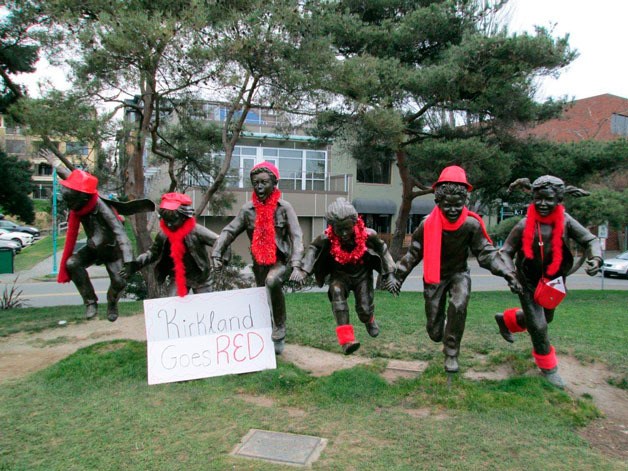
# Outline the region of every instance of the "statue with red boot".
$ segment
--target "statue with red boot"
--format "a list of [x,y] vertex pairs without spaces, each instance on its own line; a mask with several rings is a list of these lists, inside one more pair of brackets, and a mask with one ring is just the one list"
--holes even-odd
[[566,295],[565,279],[574,265],[574,259],[569,247],[569,240],[573,240],[584,249],[586,259],[585,272],[592,277],[600,270],[602,263],[601,247],[598,239],[566,212],[562,203],[565,195],[585,196],[589,193],[575,187],[568,186],[559,178],[549,175],[538,177],[531,185],[529,179],[520,179],[510,185],[509,190],[519,187],[532,192],[532,202],[528,207],[526,216],[514,226],[501,249],[505,261],[512,266],[514,260],[517,276],[522,286],[519,296],[521,308],[510,308],[495,316],[501,336],[508,342],[514,342],[513,333],[528,331],[533,345],[532,355],[536,364],[546,379],[556,387],[563,388],[565,384],[558,372],[558,364],[555,349],[551,344],[548,333],[548,324],[553,320],[555,309]]

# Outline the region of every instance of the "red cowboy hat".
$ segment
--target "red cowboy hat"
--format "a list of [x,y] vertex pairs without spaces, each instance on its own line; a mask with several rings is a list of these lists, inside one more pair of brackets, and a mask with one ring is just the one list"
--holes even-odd
[[462,184],[466,186],[468,191],[472,191],[473,187],[468,182],[466,176],[465,170],[463,168],[453,165],[455,166],[449,166],[443,169],[441,173],[437,182],[432,185],[432,188],[435,189],[437,185],[448,182],[451,183],[457,183]]
[[276,166],[270,162],[266,161],[264,161],[254,166],[251,170],[252,173],[254,169],[255,170],[261,168],[268,170],[274,174],[278,181],[280,179],[280,175],[278,170]]
[[174,192],[172,193],[167,193],[162,196],[160,207],[161,209],[174,210],[178,209],[182,205],[188,206],[192,204],[192,201],[190,197],[184,194]]
[[89,173],[82,170],[73,170],[66,180],[60,180],[60,184],[73,190],[89,194],[97,194],[98,179]]

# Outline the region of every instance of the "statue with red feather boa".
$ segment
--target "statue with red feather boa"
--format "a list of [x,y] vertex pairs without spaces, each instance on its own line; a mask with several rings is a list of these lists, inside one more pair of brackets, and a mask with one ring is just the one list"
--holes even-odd
[[160,217],[160,230],[149,250],[138,256],[136,260],[126,264],[121,274],[126,277],[145,266],[155,263],[155,270],[158,283],[166,286],[168,296],[185,296],[191,291],[195,293],[205,293],[210,292],[214,289],[210,278],[211,268],[208,252],[218,238],[217,234],[196,222],[192,205],[192,200],[188,195],[173,192],[162,195],[158,212]]
[[291,280],[301,283],[308,275],[314,273],[319,287],[323,285],[329,274],[328,282],[329,286],[328,295],[337,326],[336,331],[338,341],[345,354],[351,354],[360,347],[360,343],[356,341],[354,329],[349,319],[348,295],[352,290],[355,298],[355,307],[358,317],[371,337],[378,337],[380,329],[374,315],[374,289],[373,270],[382,274],[384,287],[395,296],[398,292],[398,285],[394,276],[395,264],[384,241],[380,239],[375,231],[366,227],[353,206],[343,198],[339,198],[330,204],[325,215],[328,225],[327,229],[310,244],[304,255],[301,268],[295,268]]
[[303,252],[302,233],[296,213],[290,203],[281,198],[281,192],[277,187],[280,177],[278,169],[270,162],[261,162],[252,168],[250,175],[253,191],[252,200],[244,204],[237,215],[221,232],[212,252],[212,262],[215,269],[220,270],[223,264],[222,258],[227,249],[239,234],[246,231],[250,241],[253,260],[253,271],[257,287],[265,286],[269,297],[273,324],[272,337],[276,354],[281,354],[285,346],[286,326],[286,310],[284,293],[282,288],[292,269],[300,266]]
[[568,244],[570,238],[585,250],[586,263],[585,272],[592,277],[600,270],[602,263],[601,247],[598,239],[566,212],[562,202],[566,193],[573,196],[585,196],[589,193],[575,187],[568,186],[559,178],[549,175],[538,177],[531,185],[528,179],[520,179],[510,185],[509,190],[520,187],[532,192],[532,203],[528,206],[527,214],[511,231],[500,251],[509,264],[515,263],[517,276],[523,288],[519,295],[521,308],[510,308],[495,316],[501,336],[508,342],[514,342],[513,333],[528,331],[533,345],[532,354],[535,362],[547,380],[556,387],[563,388],[564,383],[558,372],[558,364],[555,350],[549,340],[548,325],[553,319],[557,301],[551,299],[551,295],[544,294],[547,284],[552,282],[562,287],[560,300],[566,292],[565,279],[575,263]]

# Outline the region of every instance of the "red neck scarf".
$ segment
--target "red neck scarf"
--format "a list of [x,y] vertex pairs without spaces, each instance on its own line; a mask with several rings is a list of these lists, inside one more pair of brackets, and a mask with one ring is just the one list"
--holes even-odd
[[428,284],[436,284],[440,283],[441,250],[442,235],[442,231],[456,231],[463,225],[469,215],[478,220],[485,238],[492,243],[482,219],[479,215],[471,211],[464,207],[462,213],[456,221],[451,224],[437,205],[432,211],[426,220],[424,226],[424,281]]
[[274,215],[278,202],[281,197],[281,193],[276,187],[271,194],[263,201],[259,200],[256,193],[253,193],[252,201],[256,212],[256,217],[252,241],[251,250],[254,258],[257,264],[266,266],[276,264],[276,247],[275,236]]
[[96,207],[98,200],[98,194],[93,194],[86,204],[81,208],[77,210],[71,210],[69,216],[67,234],[57,279],[57,283],[66,283],[71,281],[66,265],[68,258],[72,255],[77,239],[81,218],[91,213]]
[[366,242],[368,235],[362,218],[358,217],[357,221],[354,227],[354,234],[355,248],[348,252],[342,248],[340,240],[333,230],[332,226],[330,224],[325,231],[326,234],[331,243],[331,254],[337,262],[344,265],[350,263],[354,264],[358,263],[362,263],[362,258],[367,249]]
[[177,289],[177,295],[181,297],[185,296],[188,292],[186,276],[186,271],[183,259],[186,252],[186,248],[184,242],[185,237],[193,230],[196,224],[195,218],[191,217],[186,220],[181,227],[173,231],[169,229],[163,220],[160,220],[160,227],[167,237],[170,243],[170,256],[174,265],[174,269],[175,281]]
[[527,211],[527,217],[522,238],[522,248],[525,258],[532,260],[534,257],[533,248],[534,234],[537,224],[547,224],[552,226],[551,245],[552,260],[546,271],[547,275],[552,276],[558,272],[562,263],[563,240],[564,226],[564,206],[560,204],[556,206],[555,210],[546,217],[539,215],[534,204],[529,204]]

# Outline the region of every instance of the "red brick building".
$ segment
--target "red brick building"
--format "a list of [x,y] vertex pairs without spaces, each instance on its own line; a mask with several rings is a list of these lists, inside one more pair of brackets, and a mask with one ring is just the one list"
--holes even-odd
[[535,127],[524,130],[524,134],[546,139],[557,142],[575,142],[587,140],[608,141],[628,137],[628,99],[609,94],[605,94],[574,101],[565,111],[562,117],[545,122]]

